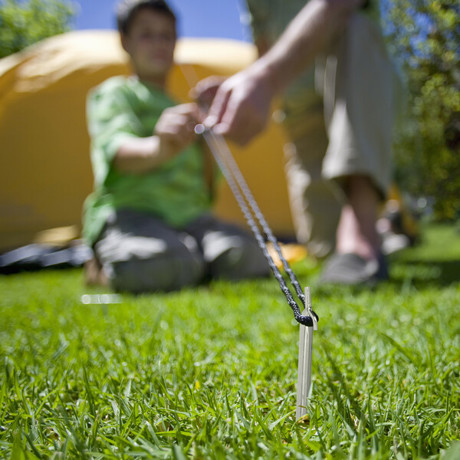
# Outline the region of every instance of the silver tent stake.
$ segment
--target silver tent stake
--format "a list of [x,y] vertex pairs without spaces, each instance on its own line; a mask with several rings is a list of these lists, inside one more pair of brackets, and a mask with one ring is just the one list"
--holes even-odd
[[298,420],[307,414],[307,404],[311,383],[312,350],[313,342],[313,331],[317,329],[317,324],[316,317],[312,312],[310,288],[306,286],[305,291],[305,295],[306,307],[302,315],[310,315],[313,321],[313,326],[309,327],[299,324],[299,349],[298,372],[297,394],[296,419]]

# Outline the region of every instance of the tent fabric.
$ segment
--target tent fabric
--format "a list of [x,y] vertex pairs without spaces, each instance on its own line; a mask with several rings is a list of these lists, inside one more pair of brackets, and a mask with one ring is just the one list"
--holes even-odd
[[[128,75],[130,71],[127,58],[120,45],[116,31],[77,31],[49,38],[18,53],[0,60],[0,143],[1,147],[0,188],[0,252],[34,242],[38,233],[50,228],[80,225],[83,201],[91,191],[93,182],[89,154],[89,143],[85,115],[86,96],[90,89],[113,75]],[[244,149],[230,146],[254,195],[273,230],[280,235],[292,235],[293,231],[287,196],[282,150],[285,139],[280,126],[272,122],[265,133]],[[212,75],[230,75],[247,66],[255,57],[255,49],[251,44],[229,40],[205,39],[180,39],[175,54],[176,64],[171,73],[169,89],[174,98],[180,101],[187,101],[189,90],[199,79]],[[219,191],[215,211],[218,216],[242,224],[244,220],[227,186],[223,183]]]

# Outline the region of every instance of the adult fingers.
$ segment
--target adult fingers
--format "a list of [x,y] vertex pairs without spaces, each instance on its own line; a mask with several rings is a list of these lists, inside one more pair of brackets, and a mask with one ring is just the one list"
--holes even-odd
[[190,91],[190,96],[197,101],[201,108],[208,109],[211,105],[217,93],[218,89],[225,79],[224,77],[212,76],[204,79],[198,82],[196,86]]
[[204,121],[204,123],[207,127],[211,128],[215,125],[221,122],[224,114],[227,110],[228,101],[231,99],[234,91],[233,78],[227,80],[219,87],[211,105],[209,109],[208,115]]
[[233,97],[228,101],[225,113],[222,116],[222,120],[213,127],[215,132],[225,136],[240,145],[245,145],[264,129],[265,121],[261,114],[250,102]]

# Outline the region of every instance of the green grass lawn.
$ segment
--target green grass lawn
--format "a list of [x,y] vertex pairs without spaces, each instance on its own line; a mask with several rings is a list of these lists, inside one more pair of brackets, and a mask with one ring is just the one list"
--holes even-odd
[[123,296],[121,305],[83,305],[80,296],[88,292],[83,285],[81,270],[49,271],[0,277],[0,457],[16,459],[37,458],[185,458],[208,459],[230,458],[399,459],[440,458],[452,460],[460,459],[459,377],[460,295],[460,235],[450,226],[430,226],[424,231],[422,245],[393,256],[391,268],[392,280],[372,290],[320,287],[317,282],[320,267],[308,260],[293,267],[302,285],[311,286],[313,305],[320,318],[313,351],[313,383],[308,418],[300,424],[295,421],[298,344],[298,326],[274,279],[233,284],[221,282],[177,293],[135,297]]

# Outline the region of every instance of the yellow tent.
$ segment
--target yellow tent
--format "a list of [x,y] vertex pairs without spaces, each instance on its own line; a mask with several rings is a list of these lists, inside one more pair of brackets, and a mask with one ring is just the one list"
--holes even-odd
[[[91,191],[93,180],[89,157],[89,141],[85,121],[85,109],[86,95],[91,88],[110,76],[129,73],[128,63],[115,31],[86,31],[69,33],[48,39],[21,52],[0,60],[0,140],[1,156],[0,179],[0,251],[35,241],[39,232],[56,227],[73,226],[78,229],[83,201]],[[244,150],[231,146],[254,195],[273,230],[279,235],[292,235],[293,231],[287,196],[282,155],[283,135],[279,126],[272,122],[267,131]],[[209,75],[229,75],[248,65],[255,57],[255,50],[251,44],[227,40],[183,39],[178,43],[176,55],[177,64],[172,72],[169,91],[179,101],[187,100],[190,85]],[[244,221],[228,187],[224,183],[219,191],[215,212],[220,216],[236,222]]]

